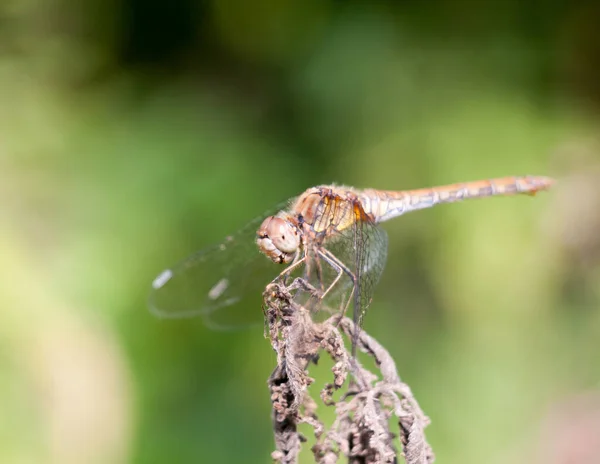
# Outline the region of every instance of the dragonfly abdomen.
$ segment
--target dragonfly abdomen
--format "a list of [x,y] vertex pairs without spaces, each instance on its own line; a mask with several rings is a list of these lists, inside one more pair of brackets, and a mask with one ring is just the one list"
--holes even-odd
[[401,191],[365,190],[360,197],[366,213],[372,215],[378,223],[401,215],[408,212],[431,207],[441,203],[450,203],[467,199],[501,195],[534,194],[538,191],[548,189],[553,182],[550,178],[539,176],[525,176],[521,177],[509,177],[453,184],[439,187]]

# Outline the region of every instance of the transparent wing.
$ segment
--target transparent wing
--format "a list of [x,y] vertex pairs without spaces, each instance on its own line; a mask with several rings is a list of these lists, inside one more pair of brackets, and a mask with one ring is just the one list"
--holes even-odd
[[[322,260],[317,256],[307,262],[307,269],[311,274],[311,282],[327,282],[319,288],[323,290],[336,280],[336,265],[344,271],[341,277],[327,295],[324,301],[328,309],[344,309],[348,303],[352,304],[354,321],[360,326],[371,302],[374,290],[381,276],[386,262],[388,241],[387,233],[379,227],[365,214],[359,201],[333,201],[327,200],[317,209],[324,220],[316,226],[324,226],[328,228],[324,241],[316,245],[328,251]],[[344,219],[356,218],[349,227],[344,227]],[[336,230],[335,220],[341,220],[339,226]],[[334,261],[333,265],[328,265],[327,260]],[[355,277],[356,285],[351,277]]]
[[[337,234],[326,247],[356,276],[357,287],[352,297],[353,319],[360,327],[371,303],[375,288],[380,279],[386,263],[388,244],[388,235],[384,230],[371,221],[358,221],[353,226]],[[350,276],[344,275],[340,284],[333,289],[331,299],[344,295],[347,299],[353,286]]]
[[379,281],[384,269],[387,257],[388,241],[387,233],[381,228],[371,221],[360,221],[355,224],[354,230],[355,236],[355,245],[352,250],[356,255],[351,257],[354,259],[359,291],[354,304],[354,311],[353,316],[354,321],[361,328],[363,320],[372,301],[374,290]]
[[153,282],[149,300],[149,306],[152,313],[161,318],[184,318],[201,316],[208,327],[217,330],[232,330],[263,324],[262,303],[262,294],[267,284],[283,269],[260,253],[256,245],[256,232],[265,217],[274,214],[287,205],[283,202],[278,208],[255,219],[233,235],[229,236],[221,243],[199,251],[158,275]]

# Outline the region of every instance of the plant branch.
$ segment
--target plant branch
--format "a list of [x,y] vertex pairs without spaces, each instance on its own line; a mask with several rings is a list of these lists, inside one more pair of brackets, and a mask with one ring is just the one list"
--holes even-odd
[[[392,357],[375,339],[356,327],[351,319],[336,315],[321,323],[314,322],[309,311],[294,301],[298,292],[316,293],[303,279],[296,279],[289,286],[273,282],[264,292],[266,332],[277,355],[277,365],[268,381],[271,397],[276,449],[271,456],[275,461],[284,464],[296,464],[302,444],[307,439],[298,432],[298,424],[305,423],[312,427],[317,442],[311,449],[318,464],[334,464],[343,456],[352,464],[398,463],[398,452],[395,441],[396,436],[390,429],[390,418],[395,415],[398,425],[400,452],[407,464],[429,464],[434,462],[434,455],[426,439],[424,431],[429,422],[407,384],[401,381]],[[317,402],[307,394],[307,387],[315,381],[308,375],[309,363],[316,362],[322,350],[334,361],[332,382],[323,386],[320,394],[321,400],[326,406],[335,408],[336,418],[328,430],[317,415]],[[357,349],[373,358],[378,368],[378,374],[368,371],[346,348],[344,338],[357,341]],[[337,401],[333,395],[347,384],[346,390]]]

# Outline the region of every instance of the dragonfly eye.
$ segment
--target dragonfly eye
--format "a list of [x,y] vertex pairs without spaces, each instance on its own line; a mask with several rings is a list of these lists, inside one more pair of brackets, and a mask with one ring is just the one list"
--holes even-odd
[[300,245],[300,238],[298,229],[290,222],[278,217],[270,217],[266,218],[257,232],[257,244],[262,252],[275,262],[282,263],[286,263],[292,260]]

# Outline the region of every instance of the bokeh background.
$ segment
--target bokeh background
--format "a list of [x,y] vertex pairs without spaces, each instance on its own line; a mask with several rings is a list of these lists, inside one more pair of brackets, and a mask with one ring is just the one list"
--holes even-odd
[[[147,312],[146,299],[154,275],[184,256],[224,237],[269,207],[316,184],[336,182],[361,187],[404,189],[508,175],[549,174],[560,180],[555,190],[538,196],[484,200],[444,206],[408,215],[385,226],[390,236],[389,261],[364,327],[389,349],[432,423],[427,433],[440,463],[600,463],[600,149],[598,111],[600,100],[600,10],[595,2],[429,1],[258,0],[254,1],[11,0],[0,3],[0,461],[4,463],[116,463],[269,462],[273,446],[266,381],[276,359],[260,328],[238,333],[210,332],[199,320],[160,321]],[[314,371],[319,383],[328,379],[327,364]]]

